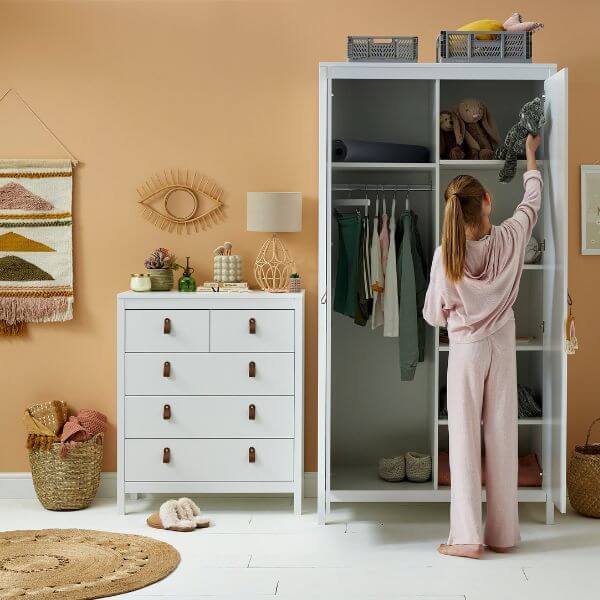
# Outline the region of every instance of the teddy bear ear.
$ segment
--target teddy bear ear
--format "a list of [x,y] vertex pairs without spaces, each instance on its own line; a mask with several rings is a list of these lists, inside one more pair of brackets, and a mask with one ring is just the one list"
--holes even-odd
[[456,110],[451,113],[453,129],[457,144],[460,145],[463,143],[465,134],[465,126],[464,122],[460,117]]

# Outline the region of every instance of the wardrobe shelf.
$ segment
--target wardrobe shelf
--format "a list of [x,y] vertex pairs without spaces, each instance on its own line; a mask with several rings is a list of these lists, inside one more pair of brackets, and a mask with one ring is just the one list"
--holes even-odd
[[350,170],[373,171],[400,171],[404,170],[408,171],[421,170],[425,171],[436,169],[436,163],[404,163],[360,162],[332,162],[331,165],[332,170]]
[[544,270],[544,265],[542,264],[524,264],[523,269],[525,271],[539,271]]
[[[518,502],[522,503],[527,502],[545,502],[547,498],[547,491],[542,487],[518,487]],[[450,499],[450,486],[440,486],[435,492],[448,500]],[[485,487],[482,491],[482,502],[487,502]]]
[[[504,160],[498,160],[494,159],[490,160],[451,160],[443,159],[439,161],[440,169],[456,170],[454,169],[477,170],[481,170],[486,169],[490,170],[499,169],[504,165]],[[517,166],[517,170],[522,171],[526,170],[527,162],[526,160],[519,160]],[[544,163],[543,159],[537,161],[538,166],[542,167]]]
[[[544,347],[540,344],[529,342],[516,342],[516,351],[542,351]],[[441,352],[449,352],[449,344],[439,344],[438,349]]]
[[[544,424],[544,418],[524,418],[522,419],[518,419],[518,426],[540,426]],[[441,418],[437,420],[439,426],[448,426],[448,418]]]

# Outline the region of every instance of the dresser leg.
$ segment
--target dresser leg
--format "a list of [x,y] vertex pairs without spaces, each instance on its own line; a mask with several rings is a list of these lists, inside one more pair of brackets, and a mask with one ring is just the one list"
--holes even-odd
[[301,492],[295,492],[293,501],[294,503],[294,514],[299,517],[302,513],[302,496]]
[[130,493],[129,495],[132,500],[138,500],[139,498],[139,494],[137,493]]
[[554,516],[554,510],[555,508],[551,498],[546,499],[546,524],[548,525],[552,525],[555,523]]
[[126,495],[120,488],[117,492],[117,509],[119,514],[125,515],[126,513]]

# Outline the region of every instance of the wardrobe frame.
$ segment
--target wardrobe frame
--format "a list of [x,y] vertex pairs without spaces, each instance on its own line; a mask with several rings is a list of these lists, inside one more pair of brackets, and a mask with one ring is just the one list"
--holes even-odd
[[[331,156],[332,134],[332,92],[334,81],[340,79],[379,80],[430,80],[434,87],[433,118],[437,132],[440,107],[440,87],[444,81],[458,80],[491,81],[513,80],[543,83],[546,100],[547,124],[544,131],[544,159],[540,164],[544,180],[543,205],[544,267],[532,266],[527,268],[543,270],[543,328],[540,344],[525,350],[542,353],[543,401],[544,414],[541,422],[529,425],[542,428],[543,466],[544,477],[542,488],[519,488],[519,502],[545,503],[546,523],[553,523],[555,506],[562,513],[566,512],[566,452],[567,368],[564,335],[565,320],[567,315],[568,211],[568,76],[566,68],[558,72],[555,64],[460,64],[416,63],[394,64],[376,63],[362,64],[327,62],[319,66],[319,319],[318,400],[318,517],[320,523],[326,523],[333,502],[449,502],[450,488],[437,488],[437,465],[440,420],[438,416],[439,366],[440,353],[448,350],[439,346],[439,330],[435,330],[435,372],[431,450],[434,464],[432,482],[425,486],[402,486],[397,489],[374,486],[363,489],[331,489],[331,446],[332,434],[331,361],[332,265],[332,185],[333,177]],[[449,167],[448,162],[439,160],[439,136],[435,134],[432,162],[425,164],[380,164],[377,168],[396,170],[429,170],[435,190],[435,229],[438,246],[440,230],[440,171]],[[500,161],[452,161],[453,166],[464,166],[464,171],[498,168]],[[344,169],[374,168],[368,164],[344,165]],[[516,176],[522,177],[523,167]]]

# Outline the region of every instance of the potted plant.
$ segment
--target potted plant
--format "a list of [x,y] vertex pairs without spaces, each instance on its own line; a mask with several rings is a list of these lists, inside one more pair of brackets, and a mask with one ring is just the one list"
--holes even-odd
[[152,291],[171,291],[174,282],[173,271],[181,267],[175,261],[175,255],[169,250],[165,248],[158,248],[152,252],[150,256],[143,262],[146,268],[150,277]]
[[298,272],[294,272],[290,274],[289,288],[289,292],[297,292],[301,291],[301,278]]

